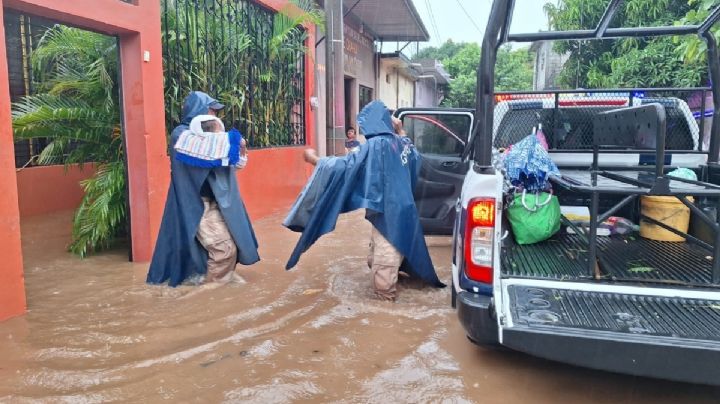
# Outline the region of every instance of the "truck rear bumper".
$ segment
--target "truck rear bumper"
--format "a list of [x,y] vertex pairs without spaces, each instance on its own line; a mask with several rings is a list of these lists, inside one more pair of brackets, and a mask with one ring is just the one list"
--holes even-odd
[[503,330],[503,346],[542,358],[589,368],[638,376],[709,385],[720,385],[720,346],[698,344],[694,346],[683,344],[661,343],[650,338],[618,338],[618,335],[606,336],[601,333],[583,330],[564,331],[514,328]]
[[480,345],[492,345],[498,343],[498,328],[493,307],[493,301],[492,297],[464,291],[458,294],[456,299],[458,317],[469,339],[473,342]]
[[551,360],[599,370],[684,382],[720,386],[720,317],[717,313],[719,301],[664,297],[625,295],[603,292],[587,292],[537,287],[509,286],[509,316],[513,320],[503,327],[500,343],[493,298],[469,292],[460,292],[457,296],[457,311],[459,319],[470,340],[480,345],[500,344],[508,348]]
[[670,380],[720,386],[720,318],[716,293],[691,291],[684,297],[672,296],[682,292],[668,293],[666,289],[653,292],[665,295],[637,294],[648,290],[617,287],[585,290],[571,289],[563,286],[581,288],[585,285],[558,284],[554,288],[543,282],[521,282],[506,285],[507,299],[506,313],[508,320],[502,331],[502,344],[510,348],[544,358],[595,369]]

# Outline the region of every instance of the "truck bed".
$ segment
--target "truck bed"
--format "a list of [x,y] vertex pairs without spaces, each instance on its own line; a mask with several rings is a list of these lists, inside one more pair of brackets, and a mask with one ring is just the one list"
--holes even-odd
[[559,233],[551,239],[532,245],[517,245],[510,235],[504,240],[501,259],[503,277],[576,281],[587,280],[676,285],[706,288],[720,288],[718,284],[712,285],[712,258],[707,251],[690,243],[659,242],[642,238],[636,235],[626,236],[598,237],[598,266],[592,273],[587,261],[587,245],[579,235]]
[[505,288],[508,304],[505,310],[506,323],[503,330],[503,345],[544,358],[607,371],[617,371],[633,375],[655,377],[678,381],[716,385],[720,377],[720,368],[716,365],[720,357],[720,318],[718,314],[720,303],[711,293],[699,291],[684,294],[696,296],[656,296],[639,294],[643,288],[615,288],[614,292],[596,290],[598,285],[588,285],[587,290],[575,290],[543,285],[544,281],[514,279]]

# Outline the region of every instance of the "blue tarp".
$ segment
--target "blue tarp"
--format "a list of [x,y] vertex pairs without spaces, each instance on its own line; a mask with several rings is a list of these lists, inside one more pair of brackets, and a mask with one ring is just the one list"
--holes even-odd
[[343,157],[324,158],[320,160],[310,180],[294,205],[284,223],[289,228],[302,234],[285,268],[290,269],[296,265],[302,253],[306,251],[322,236],[334,230],[340,214],[362,208],[366,209],[366,218],[405,258],[403,270],[437,287],[445,286],[437,277],[427,248],[413,197],[413,189],[420,165],[420,156],[407,138],[394,134],[389,111],[381,101],[374,101],[364,108],[358,116],[361,131],[367,140],[356,152]]

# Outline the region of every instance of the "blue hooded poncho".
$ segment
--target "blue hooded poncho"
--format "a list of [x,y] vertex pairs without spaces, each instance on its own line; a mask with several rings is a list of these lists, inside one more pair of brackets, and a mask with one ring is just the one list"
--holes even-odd
[[361,131],[367,140],[356,152],[343,157],[324,158],[319,161],[311,178],[293,206],[283,225],[302,234],[287,264],[286,269],[294,268],[303,253],[322,236],[334,230],[339,214],[362,208],[366,208],[366,218],[405,258],[402,269],[411,275],[422,279],[432,285],[439,287],[445,286],[437,277],[427,248],[413,196],[413,191],[420,165],[420,157],[408,139],[394,134],[390,114],[386,106],[380,101],[374,101],[366,106],[358,116]]
[[171,180],[161,226],[147,278],[147,283],[156,284],[167,282],[171,286],[177,286],[189,277],[195,275],[204,275],[207,270],[208,254],[196,238],[197,229],[204,211],[204,205],[201,198],[201,189],[206,180],[209,186],[238,249],[237,261],[245,266],[259,261],[256,238],[240,195],[234,167],[224,167],[206,168],[190,166],[177,160],[173,146],[182,132],[188,130],[190,122],[195,116],[207,113],[210,105],[217,102],[205,93],[196,91],[189,94],[183,105],[181,124],[172,131],[170,143],[171,173]]

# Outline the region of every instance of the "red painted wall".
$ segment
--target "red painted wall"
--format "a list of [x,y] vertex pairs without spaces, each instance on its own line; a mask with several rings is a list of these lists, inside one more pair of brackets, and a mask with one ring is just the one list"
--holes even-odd
[[[138,0],[135,5],[115,0],[0,0],[0,22],[3,7],[52,19],[70,25],[119,37],[122,72],[123,116],[129,172],[128,176],[131,218],[133,260],[142,262],[150,260],[161,221],[169,180],[169,162],[167,157],[164,118],[160,5],[158,0]],[[28,173],[20,176],[20,190],[16,178],[10,112],[10,105],[4,31],[0,24],[0,190],[0,255],[4,258],[0,269],[0,320],[24,313],[25,304],[20,237],[20,209],[18,205],[18,189],[23,195],[23,214],[42,213],[36,198],[42,198],[44,190],[27,189],[24,177],[42,173]],[[302,147],[251,151],[251,164],[239,174],[243,196],[254,219],[289,207],[309,175],[308,167],[302,162]],[[310,34],[307,46],[310,51],[306,58],[306,134],[309,146],[313,146],[315,131],[314,114],[309,105],[309,99],[315,92],[314,71],[315,27],[307,27]],[[256,0],[261,4],[276,11],[288,5],[288,0]],[[50,182],[59,174],[49,169],[44,171],[44,181]],[[70,203],[75,195],[68,191],[66,202]],[[144,61],[142,55],[149,51],[150,61]]]
[[71,166],[66,170],[64,166],[48,166],[25,168],[17,173],[17,183],[20,217],[32,216],[67,210],[75,210],[79,205],[83,196],[83,191],[79,182],[92,176],[95,171],[93,165],[87,164],[82,169],[78,166]]
[[253,150],[249,151],[249,159],[247,167],[238,171],[238,178],[241,195],[252,220],[256,220],[274,213],[286,212],[294,201],[311,173],[311,166],[304,162],[302,155],[305,147],[286,147],[269,149]]
[[[136,5],[114,0],[0,0],[0,8],[6,7],[30,14],[50,18],[62,23],[119,37],[122,64],[123,118],[126,137],[126,150],[131,169],[128,176],[131,210],[133,259],[137,261],[149,261],[159,227],[169,178],[169,164],[166,154],[160,24],[160,5],[158,0],[139,0]],[[0,195],[0,255],[4,258],[0,269],[0,320],[22,314],[25,308],[20,237],[17,181],[15,174],[12,135],[4,29],[0,28],[0,187],[3,191]],[[142,54],[147,51],[151,59],[144,62]]]
[[[311,166],[305,163],[302,156],[305,147],[285,147],[254,150],[249,151],[250,161],[246,168],[238,171],[238,178],[243,199],[252,218],[257,220],[277,212],[285,212],[295,199],[311,173]],[[76,209],[84,194],[79,182],[92,176],[95,171],[94,165],[88,164],[83,167],[71,166],[66,170],[62,165],[25,168],[17,173],[17,182],[20,216],[25,217]]]
[[[166,141],[165,137],[160,2],[156,0],[139,0],[136,5],[114,0],[78,0],[68,1],[46,0],[0,0],[2,5],[30,14],[38,15],[81,28],[120,37],[120,52],[122,71],[123,117],[126,151],[130,170],[128,174],[129,194],[131,205],[131,218],[133,260],[142,262],[150,259],[161,220],[165,193],[169,180],[169,163],[166,153]],[[143,61],[144,52],[149,52],[150,61]]]
[[[0,256],[2,260],[0,267],[0,320],[24,313],[26,307],[20,235],[20,224],[15,171],[15,165],[13,136],[11,128],[10,107],[10,98],[4,30],[4,26],[0,23],[0,191]],[[3,21],[3,10],[0,6],[0,21]]]

